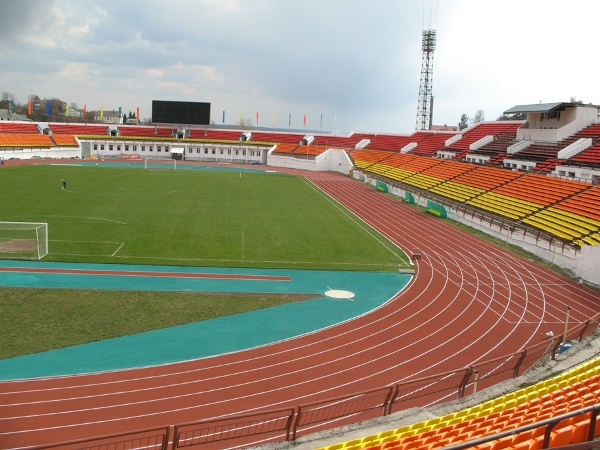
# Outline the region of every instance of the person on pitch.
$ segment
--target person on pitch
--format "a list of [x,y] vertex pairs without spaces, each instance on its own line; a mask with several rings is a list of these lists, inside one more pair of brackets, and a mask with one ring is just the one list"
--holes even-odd
[[66,189],[67,185],[66,181],[63,179],[62,182],[62,188],[63,190]]

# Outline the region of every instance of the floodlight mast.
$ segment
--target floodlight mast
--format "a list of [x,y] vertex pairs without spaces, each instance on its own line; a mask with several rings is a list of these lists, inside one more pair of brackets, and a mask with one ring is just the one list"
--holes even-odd
[[436,43],[436,30],[429,29],[422,32],[422,63],[420,81],[419,96],[416,123],[416,130],[430,130],[432,125],[433,107],[432,82],[433,78],[433,60]]

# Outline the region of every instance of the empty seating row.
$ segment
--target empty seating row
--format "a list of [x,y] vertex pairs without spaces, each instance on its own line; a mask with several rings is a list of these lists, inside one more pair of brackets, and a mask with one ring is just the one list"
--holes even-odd
[[444,182],[444,180],[439,178],[429,176],[421,173],[418,173],[414,175],[403,180],[403,182],[420,188],[422,189],[429,190],[433,187],[438,185]]
[[429,191],[461,202],[465,202],[484,193],[484,190],[461,184],[456,183],[452,181],[449,181],[433,187]]
[[560,179],[547,177],[542,175],[532,174],[528,174],[493,190],[495,192],[545,205],[546,206],[550,205],[566,198],[589,187],[587,183],[576,182]]
[[282,144],[278,144],[274,151],[274,153],[285,154],[290,154],[294,152],[299,145],[297,144],[290,144],[280,143]]
[[466,163],[451,161],[447,161],[443,164],[439,164],[432,167],[424,170],[423,173],[424,174],[448,180],[455,178],[460,175],[475,169],[476,166]]
[[240,131],[236,131],[213,129],[209,128],[203,129],[191,128],[189,132],[189,137],[196,139],[212,139],[219,140],[238,141],[240,136]]
[[479,166],[471,171],[456,177],[453,181],[463,184],[486,190],[490,190],[499,187],[522,176],[522,173],[487,167]]
[[17,123],[10,121],[0,121],[0,133],[29,133],[40,134],[40,131],[35,123]]
[[[547,380],[457,412],[377,434],[322,448],[319,450],[356,450],[360,449],[385,450],[434,449],[471,440],[526,425],[584,407],[600,403],[600,360],[596,358]],[[589,416],[577,416],[559,423],[553,430],[551,436],[551,447],[586,441],[587,437]],[[521,448],[519,449],[540,448],[544,437],[544,429],[535,429],[512,435],[501,442],[496,441],[476,447],[482,449]],[[600,420],[595,428],[595,436],[600,435]]]
[[49,125],[50,130],[55,134],[87,135],[107,135],[108,126],[104,125],[76,124],[60,124],[54,123]]
[[177,128],[163,127],[141,126],[120,126],[119,129],[121,135],[124,136],[156,137],[173,137],[178,132]]
[[15,147],[19,148],[26,147],[52,147],[55,145],[48,135],[38,134],[27,134],[23,133],[19,134],[10,134],[0,134],[0,147]]
[[367,167],[372,164],[383,160],[394,154],[393,153],[374,150],[359,149],[361,150],[355,150],[350,153],[351,158],[354,160],[356,166],[362,168]]
[[557,209],[580,215],[595,221],[600,221],[600,185],[598,185],[581,193],[578,195],[561,202],[553,206]]
[[454,133],[432,133],[430,136],[420,141],[417,146],[413,149],[408,152],[416,155],[431,156],[435,156],[438,150],[441,150],[444,146],[446,141],[454,135]]
[[319,136],[315,136],[315,141],[314,139],[313,144],[318,145],[335,146],[339,146],[353,148],[361,141],[365,139],[371,139],[373,136],[373,134],[358,133],[354,133],[348,137],[327,135]]
[[279,143],[294,143],[299,144],[300,140],[304,138],[304,134],[281,133],[275,132],[264,132],[252,131],[252,141],[260,142]]
[[587,149],[571,158],[571,161],[586,163],[596,164],[600,164],[600,141],[594,145],[588,148]]
[[51,136],[52,141],[54,141],[56,145],[61,146],[77,146],[79,145],[77,141],[73,135],[61,135],[57,134]]
[[493,192],[487,192],[466,202],[468,204],[513,219],[521,219],[542,208],[542,206],[531,202],[524,201]]
[[516,129],[520,127],[523,123],[522,121],[503,121],[505,122],[481,123],[473,127],[468,129],[462,134],[462,138],[450,145],[449,149],[469,151],[470,145],[487,136],[491,135],[494,136],[508,132],[516,132]]

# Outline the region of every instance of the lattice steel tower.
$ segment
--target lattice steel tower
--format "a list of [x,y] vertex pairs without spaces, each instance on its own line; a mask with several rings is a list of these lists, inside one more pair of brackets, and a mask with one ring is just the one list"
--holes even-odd
[[432,82],[433,76],[433,59],[436,43],[436,30],[423,30],[422,35],[422,64],[420,81],[419,96],[416,123],[416,130],[426,130],[431,129],[432,122],[433,108]]

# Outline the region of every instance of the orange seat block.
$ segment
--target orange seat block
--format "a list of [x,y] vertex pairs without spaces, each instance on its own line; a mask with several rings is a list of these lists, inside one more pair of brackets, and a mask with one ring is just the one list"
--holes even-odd
[[556,430],[551,433],[550,447],[558,447],[567,445],[571,442],[571,438],[572,430],[571,426],[567,426]]

